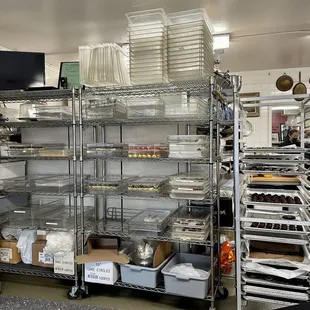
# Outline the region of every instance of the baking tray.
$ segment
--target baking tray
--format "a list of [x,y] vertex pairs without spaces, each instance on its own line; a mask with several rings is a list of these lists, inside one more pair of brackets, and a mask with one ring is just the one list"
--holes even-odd
[[[283,225],[281,224],[288,225],[295,225],[310,226],[309,216],[307,213],[308,211],[302,208],[298,210],[292,211],[269,211],[253,209],[247,209],[245,215],[240,217],[241,222],[251,223],[256,222],[276,224]],[[259,231],[263,230],[267,232],[274,232],[274,230],[262,228],[258,228],[254,231]],[[288,231],[282,230],[282,233],[288,233]],[[283,218],[284,215],[288,218]],[[251,230],[254,230],[253,226]],[[303,231],[306,232],[305,228]],[[295,217],[295,219],[292,218]]]
[[169,232],[171,238],[184,241],[204,241],[208,239],[210,232],[210,225],[209,225],[204,229],[186,228],[178,227],[172,228]]
[[[240,171],[245,174],[260,174],[264,175],[268,174],[272,175],[291,176],[302,175],[307,174],[310,172],[308,170],[303,167],[299,165],[295,166],[285,166],[281,167],[280,165],[268,166],[261,165],[259,169],[255,170],[251,169],[251,167],[252,166],[257,167],[258,165],[257,164],[253,164],[253,165],[249,165],[250,167],[246,167]],[[284,171],[282,170],[280,169],[284,169]],[[286,171],[289,170],[291,171]]]
[[247,293],[264,296],[274,297],[279,298],[279,296],[284,299],[294,300],[307,301],[310,299],[310,297],[308,293],[304,293],[293,291],[276,289],[261,287],[253,285],[243,285],[242,287],[243,291]]
[[[251,189],[247,188],[244,196],[242,199],[243,204],[248,205],[256,205],[270,207],[290,207],[294,208],[299,207],[305,207],[309,206],[309,202],[308,200],[303,193],[299,190],[287,190],[277,189],[279,190],[271,189]],[[253,193],[262,194],[281,195],[294,197],[298,197],[301,201],[303,203],[299,204],[277,203],[261,202],[257,201],[253,201],[252,202],[251,197]]]
[[246,148],[242,151],[245,153],[261,152],[268,153],[273,153],[292,154],[296,154],[305,153],[307,150],[303,148],[296,148],[278,147],[273,148],[267,147],[261,147],[263,148],[255,147],[248,147],[250,148]]
[[257,285],[264,286],[268,286],[286,289],[293,290],[301,291],[305,291],[309,290],[309,282],[306,280],[295,280],[297,279],[290,280],[286,280],[272,276],[266,275],[262,275],[249,273],[247,274],[242,275],[242,280],[247,283]]
[[248,240],[257,241],[272,242],[288,244],[301,245],[307,245],[309,244],[309,240],[302,239],[302,237],[294,239],[295,238],[283,238],[274,236],[270,236],[256,235],[243,234],[242,238]]
[[[280,159],[253,159],[243,158],[241,161],[246,164],[250,164],[267,165],[276,165],[278,164],[282,166],[285,165],[292,165],[292,159],[288,160]],[[296,165],[300,164],[304,164],[309,162],[309,160],[298,159],[294,160],[296,159],[293,160]]]
[[248,301],[252,301],[260,303],[270,303],[278,305],[280,305],[283,307],[287,307],[297,305],[299,304],[295,301],[285,301],[272,299],[256,296],[246,295],[248,294],[243,293],[243,298]]

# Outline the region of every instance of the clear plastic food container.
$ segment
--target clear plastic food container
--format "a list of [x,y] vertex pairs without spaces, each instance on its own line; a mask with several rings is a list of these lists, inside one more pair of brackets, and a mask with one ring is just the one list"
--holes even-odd
[[43,145],[23,144],[16,144],[12,145],[9,145],[8,150],[7,148],[8,156],[11,157],[38,157],[40,154],[40,150],[43,149]]
[[168,223],[168,218],[171,213],[171,211],[167,210],[154,210],[148,209],[150,210],[145,210],[140,213],[128,221],[130,230],[139,230],[156,231],[160,231],[167,227]]
[[168,142],[173,144],[188,145],[200,145],[207,144],[208,140],[208,137],[205,135],[172,135],[168,136]]
[[128,155],[128,145],[126,144],[110,143],[97,143],[95,144],[87,144],[86,149],[87,158],[88,157],[95,158],[100,157],[104,157],[108,158],[113,157],[127,157]]
[[39,156],[42,157],[47,158],[51,157],[70,158],[73,154],[73,150],[69,148],[61,146],[44,146],[43,148],[39,150]]
[[128,149],[128,157],[133,158],[158,158],[167,157],[167,144],[129,144]]
[[128,184],[128,195],[149,196],[156,196],[164,193],[166,186],[167,178],[165,177],[141,177],[129,181]]
[[36,180],[46,177],[46,175],[28,175],[26,176],[16,177],[3,180],[3,189],[6,191],[11,191],[13,190],[17,192],[19,191],[24,192],[24,191],[28,191],[34,188],[35,179]]
[[193,173],[189,172],[185,172],[185,173],[176,174],[169,177],[170,182],[169,180],[170,185],[178,187],[181,186],[194,187],[192,186],[201,187],[205,187],[207,183],[208,185],[209,180],[208,179],[208,175],[205,173],[196,173],[198,172]]
[[73,177],[68,175],[54,175],[52,176],[51,176],[35,180],[34,183],[35,190],[41,192],[65,193],[69,192],[73,190],[73,183],[74,185]]
[[210,220],[210,210],[206,208],[199,208],[195,207],[183,206],[177,210],[171,215],[171,219],[170,224],[174,227],[181,227],[190,228],[205,229],[209,226]]
[[163,102],[161,98],[133,98],[127,100],[127,112],[128,118],[145,117],[162,117],[164,113],[164,107]]
[[136,25],[146,27],[150,25],[152,26],[161,25],[165,26],[167,24],[167,20],[166,15],[163,9],[159,8],[160,9],[156,9],[127,13],[126,16],[127,17],[129,26],[134,26]]
[[174,187],[171,189],[170,196],[173,199],[177,199],[196,200],[204,200],[209,192],[209,191],[208,187],[200,188],[181,187],[179,188]]
[[104,98],[100,97],[94,97],[92,98],[88,98],[86,102],[85,111],[86,118],[89,119],[116,118],[126,118],[126,104],[124,100],[119,98],[109,97]]
[[102,176],[104,177],[94,178],[87,180],[87,188],[90,193],[94,193],[96,194],[101,193],[118,194],[125,190],[125,186],[126,182],[130,179],[128,176],[128,178],[120,176]]
[[197,21],[204,21],[210,30],[211,33],[214,33],[213,29],[212,24],[208,15],[205,9],[203,8],[198,8],[200,9],[195,9],[178,12],[168,14],[167,16],[168,24],[171,25],[180,25],[184,24],[189,25],[192,23],[197,23]]
[[35,107],[35,114],[37,119],[40,120],[67,120],[72,118],[72,109],[67,106],[52,106],[42,105],[38,105],[36,106]]
[[207,158],[207,156],[208,152],[205,150],[200,150],[198,151],[169,151],[169,158],[182,159],[200,159]]
[[209,236],[210,231],[209,227],[205,230],[195,228],[175,227],[171,229],[171,236],[172,238],[184,240],[189,241],[189,240],[196,241],[202,241],[206,240]]

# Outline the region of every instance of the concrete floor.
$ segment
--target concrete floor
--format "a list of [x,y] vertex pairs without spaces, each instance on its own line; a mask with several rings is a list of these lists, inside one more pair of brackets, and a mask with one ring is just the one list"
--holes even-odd
[[[3,295],[8,296],[18,296],[44,300],[63,302],[71,304],[87,305],[93,307],[110,308],[116,310],[135,310],[139,309],[158,310],[170,310],[183,309],[192,310],[209,309],[209,303],[202,301],[190,299],[144,292],[114,287],[94,285],[89,287],[92,295],[89,299],[74,301],[69,301],[66,296],[70,283],[66,283],[50,279],[44,279],[32,277],[24,277],[12,275],[4,275],[0,280],[2,281]],[[223,301],[218,301],[216,305],[216,309],[221,310],[232,310],[236,309],[234,291],[231,281],[224,284],[230,290],[230,297]],[[247,310],[258,310],[277,309],[268,305],[263,305],[252,303]],[[59,310],[62,308],[56,307],[55,310]]]

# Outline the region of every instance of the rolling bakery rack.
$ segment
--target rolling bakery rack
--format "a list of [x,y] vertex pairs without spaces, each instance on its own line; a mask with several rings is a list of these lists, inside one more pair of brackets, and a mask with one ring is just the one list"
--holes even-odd
[[[38,226],[37,223],[31,223],[20,221],[18,224],[5,222],[10,228],[29,229],[35,230],[40,229],[48,231],[66,231],[74,234],[74,256],[78,256],[78,239],[80,224],[78,220],[78,198],[76,141],[78,129],[75,116],[76,98],[79,93],[75,90],[48,90],[44,91],[0,91],[0,102],[9,109],[14,104],[48,103],[52,105],[57,105],[60,103],[64,103],[70,107],[72,104],[72,114],[67,118],[56,120],[22,121],[4,121],[0,122],[0,127],[15,128],[20,128],[23,134],[23,129],[32,128],[67,128],[67,148],[72,150],[71,154],[63,157],[50,155],[34,157],[30,156],[18,157],[14,158],[14,155],[2,154],[0,161],[5,162],[22,160],[26,162],[26,176],[24,179],[24,184],[31,181],[27,176],[28,161],[39,160],[47,160],[46,165],[56,164],[58,160],[64,160],[68,161],[68,170],[64,177],[72,178],[73,186],[68,190],[56,192],[47,190],[41,191],[35,190],[31,187],[18,187],[13,183],[11,189],[6,189],[4,193],[7,197],[11,197],[15,195],[24,194],[30,197],[43,197],[55,199],[68,197],[68,212],[71,222],[69,226],[60,229],[42,225]],[[77,266],[74,267],[74,274],[68,274],[54,273],[53,269],[39,267],[20,263],[15,265],[2,263],[0,265],[0,272],[24,275],[70,280],[74,281],[74,285],[69,293],[76,294],[79,290],[79,275]],[[36,143],[34,136],[33,143]]]
[[[245,184],[242,188],[235,186],[234,193],[235,207],[236,251],[237,310],[245,309],[249,302],[272,303],[283,307],[309,301],[309,274],[310,268],[309,235],[310,219],[309,212],[310,198],[308,190],[309,183],[307,179],[308,171],[305,167],[307,160],[307,152],[304,136],[307,129],[305,114],[309,110],[308,103],[310,99],[308,95],[295,95],[291,96],[273,96],[237,99],[235,108],[234,137],[234,181],[236,185],[242,176]],[[301,142],[299,147],[253,147],[239,148],[239,141],[238,111],[242,110],[242,103],[246,102],[252,106],[268,107],[289,105],[293,102],[300,105],[300,120]],[[293,101],[298,98],[302,101]]]

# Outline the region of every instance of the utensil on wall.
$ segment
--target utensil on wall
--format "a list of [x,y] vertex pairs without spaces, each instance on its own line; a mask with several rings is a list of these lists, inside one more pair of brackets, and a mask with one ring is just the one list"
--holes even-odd
[[[301,72],[299,72],[299,82],[294,86],[293,91],[293,95],[306,94],[307,94],[307,88],[305,84],[301,82]],[[296,101],[301,101],[304,99],[302,98],[295,98]]]
[[291,76],[290,76],[285,73],[277,79],[276,84],[277,89],[283,92],[290,90],[293,86],[294,82]]

